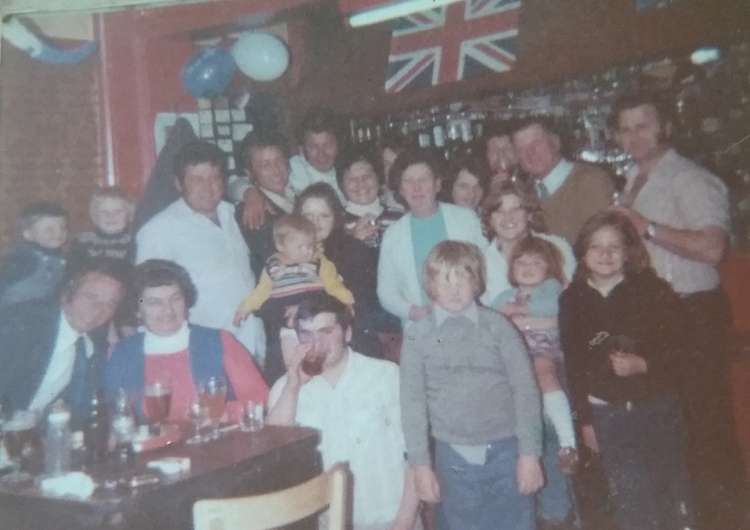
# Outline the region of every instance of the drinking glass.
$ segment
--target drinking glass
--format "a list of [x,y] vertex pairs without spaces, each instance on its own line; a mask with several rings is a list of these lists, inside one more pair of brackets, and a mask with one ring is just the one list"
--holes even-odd
[[195,445],[203,443],[208,439],[201,433],[208,420],[208,407],[202,402],[200,398],[196,398],[190,402],[188,410],[188,415],[194,427],[194,435],[185,442],[190,445]]
[[219,429],[221,419],[224,414],[226,401],[227,385],[224,379],[220,377],[210,377],[201,384],[199,390],[199,398],[202,404],[206,406],[208,415],[212,428],[209,439],[214,440],[218,439],[221,435]]
[[148,419],[152,426],[151,432],[157,435],[161,434],[162,430],[163,422],[168,418],[170,409],[172,392],[170,386],[166,381],[156,380],[145,385],[144,389],[143,408],[144,415]]
[[313,346],[307,353],[302,361],[301,366],[303,372],[312,377],[322,374],[323,369],[323,365],[325,358],[325,354],[316,351]]
[[243,408],[240,426],[241,430],[245,432],[259,432],[264,426],[264,421],[265,411],[263,403],[250,400],[246,402]]
[[24,458],[29,458],[40,444],[36,430],[37,424],[37,415],[34,411],[24,410],[19,410],[14,413],[10,420],[4,422],[3,427],[3,441],[5,445],[6,452],[15,469],[11,474],[5,477],[6,480],[20,480],[24,478],[25,474],[21,472],[22,462]]

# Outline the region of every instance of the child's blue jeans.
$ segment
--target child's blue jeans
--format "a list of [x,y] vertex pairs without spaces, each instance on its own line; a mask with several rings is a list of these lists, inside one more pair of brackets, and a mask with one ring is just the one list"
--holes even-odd
[[533,497],[519,494],[517,481],[518,447],[517,441],[514,437],[488,443],[485,465],[476,465],[468,462],[447,443],[437,440],[435,449],[436,472],[440,485],[444,521],[450,530],[534,530]]

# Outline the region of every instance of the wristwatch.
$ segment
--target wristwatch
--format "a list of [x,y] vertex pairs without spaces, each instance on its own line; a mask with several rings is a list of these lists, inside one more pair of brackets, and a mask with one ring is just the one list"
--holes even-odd
[[656,236],[656,227],[655,223],[651,222],[649,222],[644,233],[644,239],[647,240],[653,240]]

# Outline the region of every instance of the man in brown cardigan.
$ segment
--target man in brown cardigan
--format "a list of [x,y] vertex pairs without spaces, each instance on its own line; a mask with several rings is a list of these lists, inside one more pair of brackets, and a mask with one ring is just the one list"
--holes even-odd
[[560,139],[545,118],[536,117],[521,121],[513,133],[513,142],[518,155],[521,168],[533,178],[540,199],[545,221],[550,232],[565,238],[569,243],[573,244],[582,225],[590,216],[605,208],[610,204],[614,190],[613,182],[607,173],[599,167],[584,163],[569,161],[562,156]]

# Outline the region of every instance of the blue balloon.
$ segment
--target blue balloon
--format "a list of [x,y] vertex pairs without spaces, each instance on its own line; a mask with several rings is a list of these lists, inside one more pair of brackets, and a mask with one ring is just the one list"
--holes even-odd
[[208,98],[220,96],[228,86],[232,79],[236,69],[236,64],[230,52],[222,48],[214,47],[207,47],[196,53],[184,67],[182,75],[183,85],[192,96],[198,98]]

